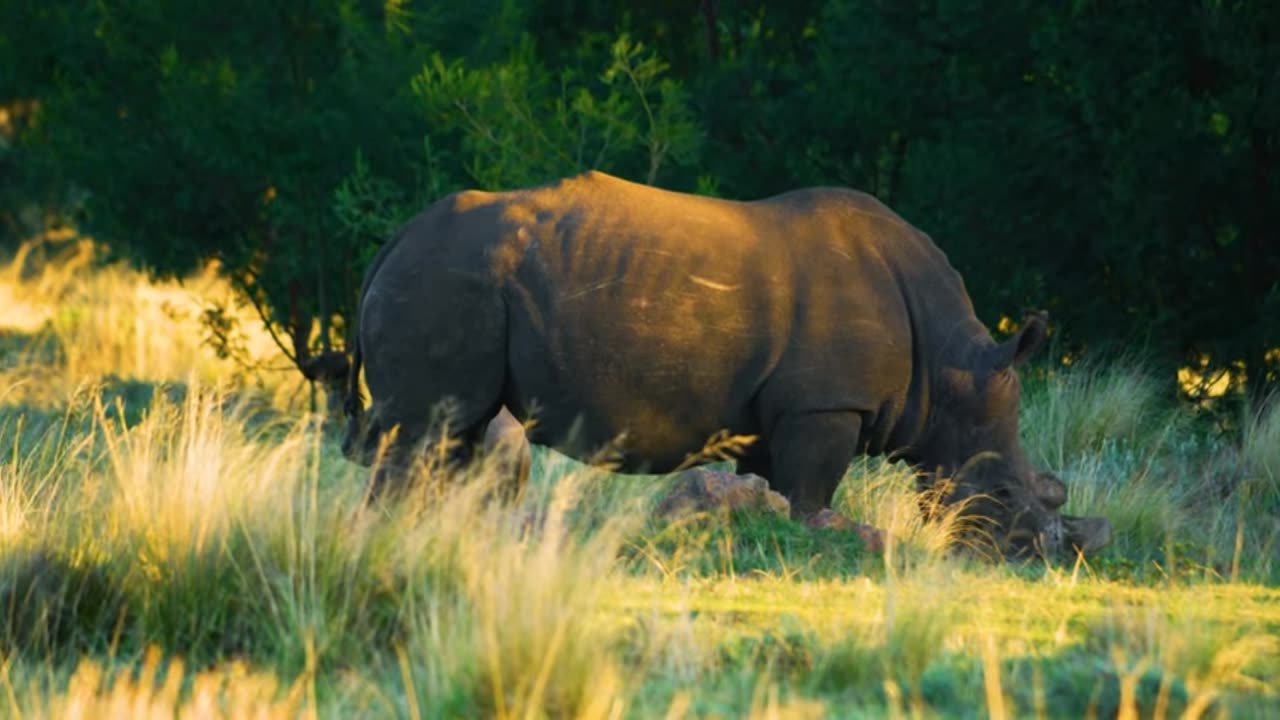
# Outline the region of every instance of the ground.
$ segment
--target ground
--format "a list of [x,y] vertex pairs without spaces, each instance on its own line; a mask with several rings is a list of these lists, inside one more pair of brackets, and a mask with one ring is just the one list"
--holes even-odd
[[[837,499],[841,510],[888,533],[884,556],[866,552],[857,536],[765,515],[697,516],[666,526],[649,513],[666,480],[608,475],[539,449],[530,493],[519,508],[488,503],[494,473],[479,465],[462,484],[424,483],[416,495],[394,506],[370,512],[359,504],[365,472],[341,459],[332,430],[308,414],[311,396],[213,270],[181,283],[151,283],[127,268],[94,264],[92,246],[65,241],[0,269],[0,706],[6,716],[365,717],[879,717],[1280,716],[1280,413],[1247,408],[1206,416],[1166,401],[1139,362],[1101,362],[1029,373],[1022,421],[1027,451],[1071,486],[1067,513],[1107,515],[1115,525],[1116,541],[1097,557],[1058,564],[992,565],[949,549],[954,521],[923,524],[907,470],[870,459],[854,463]],[[199,317],[213,302],[239,321],[235,358],[219,357],[205,341]]]

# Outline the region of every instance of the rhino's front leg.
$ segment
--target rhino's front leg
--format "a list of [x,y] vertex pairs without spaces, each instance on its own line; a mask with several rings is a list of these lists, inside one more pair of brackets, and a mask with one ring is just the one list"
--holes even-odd
[[856,452],[861,424],[860,414],[850,411],[824,411],[783,416],[774,427],[769,440],[769,447],[773,474],[770,479],[776,490],[789,497],[793,519],[806,521],[830,505],[835,491]]

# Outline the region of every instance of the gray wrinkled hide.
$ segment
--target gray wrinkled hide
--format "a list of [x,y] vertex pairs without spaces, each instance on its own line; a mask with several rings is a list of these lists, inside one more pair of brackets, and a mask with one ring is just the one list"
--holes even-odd
[[[379,434],[395,426],[400,430],[374,489],[397,482],[419,444],[433,435],[430,409],[450,398],[459,460],[484,437],[487,425],[505,405],[518,418],[538,408],[528,439],[582,458],[623,434],[621,471],[670,472],[719,429],[760,438],[738,462],[740,472],[760,475],[791,501],[793,515],[809,518],[826,506],[855,453],[892,453],[932,476],[957,478],[957,499],[969,499],[973,512],[988,518],[1005,552],[1054,552],[1070,542],[1052,490],[1045,499],[1018,440],[1020,386],[1015,368],[1033,353],[1045,335],[1044,316],[1030,315],[1017,336],[997,344],[976,317],[960,277],[932,240],[869,195],[838,188],[810,188],[755,202],[735,202],[668,192],[591,172],[536,188],[502,193],[462,192],[439,201],[408,223],[374,260],[364,283],[349,408],[351,431],[343,449],[366,462]],[[366,416],[354,392],[362,358],[373,404]]]

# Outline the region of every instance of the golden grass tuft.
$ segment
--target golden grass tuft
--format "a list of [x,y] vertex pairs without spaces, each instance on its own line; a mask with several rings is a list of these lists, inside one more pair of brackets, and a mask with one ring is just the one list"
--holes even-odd
[[945,488],[941,486],[923,494],[917,491],[915,471],[905,465],[874,458],[857,458],[842,484],[833,503],[836,509],[853,519],[883,530],[885,537],[884,561],[891,574],[912,571],[955,559],[957,548],[967,548],[979,556],[989,555],[993,547],[983,540],[982,528],[964,516],[965,503],[943,504]]
[[[100,251],[88,238],[60,237],[38,238],[22,246],[8,265],[0,268],[0,336],[12,335],[11,359],[0,365],[0,376],[9,375],[9,401],[59,402],[83,383],[109,376],[149,382],[198,380],[209,384],[234,379],[247,380],[246,369],[230,358],[220,358],[205,342],[206,332],[199,319],[210,307],[228,308],[246,361],[256,367],[288,368],[287,363],[253,311],[240,302],[230,285],[220,277],[216,263],[185,279],[156,281],[121,263],[101,265]],[[298,385],[289,372],[272,377],[272,387],[283,383]],[[62,249],[34,252],[56,241]],[[34,258],[42,253],[50,256],[41,262]]]
[[425,599],[402,655],[404,682],[420,708],[436,707],[424,717],[449,712],[438,704],[452,692],[494,718],[538,717],[543,713],[568,717],[616,717],[624,707],[629,690],[625,675],[611,651],[619,629],[598,615],[599,600],[608,587],[624,537],[638,525],[639,513],[612,515],[588,531],[578,528],[572,514],[578,508],[589,473],[569,475],[556,484],[544,509],[490,501],[502,479],[480,468],[460,486],[447,490],[430,522],[417,527],[421,536],[409,542],[435,553],[445,552],[458,585]]
[[[371,509],[360,502],[368,472],[345,462],[314,421],[300,412],[263,415],[244,387],[274,388],[277,406],[297,410],[280,396],[292,386],[219,358],[202,346],[198,315],[208,302],[234,302],[213,268],[182,283],[152,283],[122,266],[100,266],[84,245],[69,243],[65,255],[41,265],[28,252],[0,274],[0,414],[0,714],[15,717],[507,717],[742,716],[769,718],[884,716],[1087,714],[1090,693],[1107,713],[1275,715],[1279,606],[1275,589],[1209,579],[1161,581],[1159,588],[1104,580],[1108,555],[1069,568],[988,566],[957,559],[951,544],[969,530],[956,508],[934,507],[927,523],[908,468],[862,459],[841,488],[838,510],[887,532],[884,558],[855,558],[855,567],[800,572],[780,546],[814,537],[795,525],[740,522],[728,532],[679,535],[661,572],[635,571],[657,479],[611,476],[539,450],[531,489],[519,503],[500,501],[498,463],[481,463],[450,479],[429,464],[407,499]],[[1023,426],[1037,459],[1069,466],[1070,507],[1111,515],[1119,533],[1113,549],[1124,560],[1180,529],[1230,521],[1237,506],[1217,507],[1154,460],[1183,428],[1167,417],[1140,373],[1075,370],[1032,400]],[[1253,415],[1242,455],[1256,481],[1274,483],[1277,411]],[[272,363],[274,348],[249,314],[241,325],[256,360]],[[709,459],[740,451],[743,439],[721,436],[708,445]],[[760,548],[778,548],[755,572],[734,571]],[[723,566],[681,561],[707,551],[712,537]],[[1244,554],[1273,551],[1250,525]],[[1169,690],[1148,692],[1145,672],[1152,667]],[[132,382],[155,390],[138,403]]]
[[[85,718],[129,718],[135,720],[234,720],[241,718],[279,720],[316,717],[315,707],[309,703],[305,677],[284,688],[273,673],[253,670],[240,662],[227,663],[193,673],[188,672],[182,660],[176,658],[164,661],[160,649],[151,647],[136,672],[127,666],[108,667],[98,661],[88,658],[81,660],[67,682],[65,691],[56,693],[32,693],[25,704],[11,703],[8,715],[16,720],[27,718]],[[10,699],[14,698],[14,689],[6,673],[2,683],[8,685]]]

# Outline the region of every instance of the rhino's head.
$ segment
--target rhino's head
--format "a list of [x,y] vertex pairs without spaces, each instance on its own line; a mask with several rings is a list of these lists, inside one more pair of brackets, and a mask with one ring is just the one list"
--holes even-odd
[[944,501],[965,503],[964,513],[993,540],[1005,556],[1059,555],[1075,547],[1092,552],[1106,543],[1110,527],[1103,521],[1065,517],[1057,511],[1066,500],[1066,487],[1054,476],[1034,471],[1021,446],[1018,421],[1021,391],[1017,370],[1043,343],[1047,320],[1042,313],[1029,314],[1019,334],[1001,344],[976,346],[958,361],[938,371],[929,403],[929,420],[918,448],[918,465],[926,472],[921,484],[933,485],[939,477],[949,479]]

